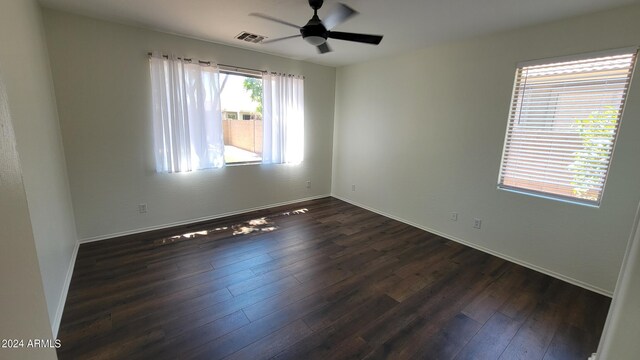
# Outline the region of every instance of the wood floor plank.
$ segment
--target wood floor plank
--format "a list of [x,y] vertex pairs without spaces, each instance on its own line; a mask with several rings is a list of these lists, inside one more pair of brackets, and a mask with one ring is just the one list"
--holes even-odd
[[463,314],[459,313],[447,322],[435,335],[431,337],[416,350],[411,358],[416,359],[423,359],[427,353],[431,359],[453,359],[482,326],[482,325]]
[[299,319],[307,313],[313,311],[326,303],[323,299],[314,297],[309,297],[290,305],[277,312],[251,323],[209,343],[184,354],[185,358],[203,359],[207,359],[211,360],[224,358],[261,339]]
[[596,350],[587,350],[587,348],[581,345],[588,338],[588,334],[583,330],[566,322],[562,322],[556,332],[542,360],[575,360],[588,358]]
[[220,337],[241,327],[248,324],[249,320],[244,315],[241,310],[239,310],[228,315],[203,325],[184,332],[177,336],[171,337],[167,336],[167,340],[152,349],[141,351],[139,355],[146,358],[161,359],[174,359],[187,349],[193,348],[200,346]]
[[[372,323],[363,331],[362,336],[373,347],[381,346],[391,338],[395,336],[406,326],[414,321],[419,317],[432,315],[444,307],[455,313],[459,312],[458,305],[460,297],[467,293],[469,284],[474,284],[477,292],[482,289],[484,285],[479,281],[483,278],[480,273],[472,272],[450,271],[430,286],[423,289],[412,295],[395,308],[385,314],[376,321]],[[477,259],[468,263],[471,268],[482,260],[483,254],[470,252],[478,255]],[[464,284],[467,286],[458,286]]]
[[[610,302],[607,298],[342,201],[329,197],[187,225],[80,245],[59,332],[63,347],[57,350],[59,359],[173,359],[178,358],[231,359],[499,359],[584,359],[596,349]],[[272,227],[269,232],[257,231],[256,218]]]
[[459,360],[487,360],[499,358],[506,348],[520,327],[520,323],[500,313],[495,313],[484,325],[454,359]]
[[277,311],[303,298],[310,296],[318,296],[324,298],[329,297],[333,299],[338,298],[340,290],[350,289],[360,282],[368,279],[377,278],[377,274],[390,272],[393,266],[397,264],[397,258],[382,257],[368,263],[360,272],[347,279],[339,277],[323,277],[315,281],[302,284],[296,288],[286,292],[244,308],[245,314],[253,321]]
[[484,324],[507,300],[510,294],[513,294],[516,289],[522,288],[521,284],[524,280],[523,276],[515,271],[507,273],[489,286],[484,290],[472,301],[465,307],[462,312],[479,323]]
[[312,332],[303,321],[298,320],[249,345],[234,353],[225,359],[232,360],[257,359],[269,359],[280,352],[285,348],[312,334]]
[[[368,300],[360,306],[355,308],[350,312],[339,318],[325,327],[314,332],[314,334],[295,344],[277,355],[274,359],[306,359],[310,358],[319,359],[329,359],[338,358],[347,354],[342,352],[345,347],[351,348],[353,344],[360,344],[365,341],[358,336],[354,336],[360,328],[364,326],[398,304],[396,301],[385,295],[377,295]],[[349,345],[343,345],[344,341]],[[357,347],[361,350],[360,346]]]
[[500,357],[501,360],[518,359],[526,360],[529,359],[542,359],[558,327],[558,311],[557,306],[540,303],[516,334]]

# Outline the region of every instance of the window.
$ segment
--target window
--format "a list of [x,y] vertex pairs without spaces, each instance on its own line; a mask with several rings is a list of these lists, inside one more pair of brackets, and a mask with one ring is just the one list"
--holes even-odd
[[262,161],[263,128],[262,113],[262,74],[258,72],[240,72],[223,69],[221,71],[221,104],[223,113],[228,115],[223,117],[224,147],[224,158],[226,164],[235,164],[258,163]]
[[186,172],[205,169],[218,168],[230,163],[297,164],[303,160],[304,144],[304,78],[300,76],[232,68],[186,58],[150,53],[150,64],[154,153],[157,172]]
[[598,206],[601,200],[610,165],[615,143],[636,57],[636,49],[625,50],[575,59],[555,59],[522,64],[517,67],[499,178],[499,188]]

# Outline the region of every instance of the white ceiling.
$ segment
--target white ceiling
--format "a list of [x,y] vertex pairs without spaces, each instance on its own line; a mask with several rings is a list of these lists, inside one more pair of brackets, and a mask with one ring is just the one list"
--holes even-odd
[[[639,2],[640,0],[340,0],[361,13],[333,30],[340,31],[382,34],[384,38],[379,46],[375,46],[329,39],[329,44],[334,51],[323,55],[318,54],[315,48],[298,38],[269,44],[250,44],[233,38],[243,30],[273,38],[298,34],[296,29],[247,15],[253,12],[263,13],[302,26],[313,14],[306,0],[39,0],[44,6],[89,16],[178,34],[219,43],[331,66],[339,66],[365,61],[370,59],[413,50],[440,43],[559,19]],[[325,4],[319,11],[320,19],[325,16],[337,0],[325,0]]]

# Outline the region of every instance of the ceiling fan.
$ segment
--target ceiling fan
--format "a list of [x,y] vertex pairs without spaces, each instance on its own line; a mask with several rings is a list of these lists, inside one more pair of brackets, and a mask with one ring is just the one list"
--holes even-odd
[[384,36],[344,32],[332,31],[330,30],[341,24],[353,16],[359,13],[343,3],[337,3],[328,16],[323,20],[318,17],[317,10],[321,8],[323,4],[323,0],[308,0],[310,7],[315,11],[313,16],[303,27],[260,13],[252,13],[248,15],[258,17],[292,27],[296,28],[300,31],[300,35],[295,35],[263,41],[264,44],[299,37],[301,37],[310,44],[317,47],[318,51],[322,54],[332,51],[326,42],[328,38],[378,45]]

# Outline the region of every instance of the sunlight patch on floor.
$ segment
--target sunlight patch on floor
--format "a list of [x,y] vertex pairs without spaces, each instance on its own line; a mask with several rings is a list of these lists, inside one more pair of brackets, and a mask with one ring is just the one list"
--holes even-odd
[[242,235],[261,232],[265,233],[274,231],[279,228],[273,219],[278,217],[305,214],[309,211],[306,207],[298,209],[287,211],[268,217],[264,217],[253,219],[230,226],[218,227],[210,229],[189,232],[182,234],[164,238],[154,241],[155,244],[162,245],[171,244],[180,241],[188,240],[223,232],[227,232],[232,231],[230,235]]

